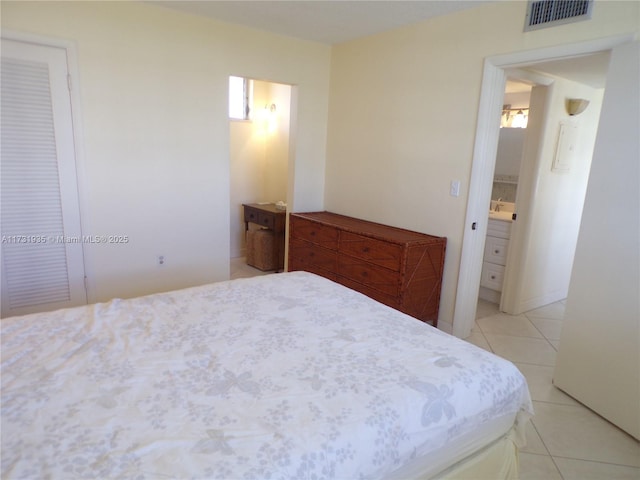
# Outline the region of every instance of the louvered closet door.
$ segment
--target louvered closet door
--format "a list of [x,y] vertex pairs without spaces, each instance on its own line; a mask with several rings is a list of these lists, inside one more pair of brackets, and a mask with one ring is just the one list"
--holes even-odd
[[1,81],[1,202],[2,268],[2,317],[85,304],[86,298],[73,134],[66,53],[64,49],[2,39]]

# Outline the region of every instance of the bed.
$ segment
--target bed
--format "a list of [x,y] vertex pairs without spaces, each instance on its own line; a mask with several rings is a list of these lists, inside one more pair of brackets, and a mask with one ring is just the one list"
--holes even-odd
[[322,277],[302,271],[218,283],[176,291],[2,320],[2,478],[269,479],[517,478],[517,447],[523,443],[525,424],[534,411],[525,379],[513,364]]

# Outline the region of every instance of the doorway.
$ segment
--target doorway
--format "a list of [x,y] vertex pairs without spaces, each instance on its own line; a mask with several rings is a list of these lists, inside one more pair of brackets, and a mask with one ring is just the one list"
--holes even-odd
[[248,272],[244,265],[246,254],[246,243],[243,204],[274,204],[280,202],[286,205],[289,177],[292,135],[291,123],[292,85],[244,78],[246,87],[243,94],[246,109],[244,118],[238,119],[230,118],[230,243],[231,277],[243,276],[262,273],[258,270]]
[[516,199],[530,108],[531,84],[509,77],[505,90],[494,174],[493,179],[489,217],[479,294],[479,299],[500,306],[511,230],[513,220],[512,216],[516,209]]
[[[490,203],[491,190],[499,130],[499,121],[506,80],[508,70],[528,66],[531,70],[546,63],[583,57],[591,54],[609,51],[613,47],[631,40],[627,35],[584,43],[550,48],[495,57],[486,60],[483,78],[478,125],[472,170],[465,228],[453,325],[453,332],[457,337],[467,338],[474,323],[487,227],[487,207]],[[531,229],[524,227],[526,222],[519,222],[517,229],[521,232],[517,242],[524,245],[530,244],[530,238],[525,235],[531,233]],[[541,191],[539,183],[531,184],[531,200],[543,199],[544,187]],[[565,108],[557,103],[545,102],[546,108]],[[546,127],[550,125],[547,111],[543,120]],[[509,261],[518,249],[514,248],[509,251]],[[510,280],[507,273],[505,283]],[[531,264],[535,264],[531,259],[527,259]],[[548,232],[536,232],[541,235]]]

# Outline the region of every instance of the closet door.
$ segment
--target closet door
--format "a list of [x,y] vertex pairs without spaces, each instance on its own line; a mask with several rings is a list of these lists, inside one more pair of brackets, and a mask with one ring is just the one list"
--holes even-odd
[[66,53],[65,49],[2,39],[1,62],[1,165],[2,317],[86,304],[83,256],[78,197],[73,130]]

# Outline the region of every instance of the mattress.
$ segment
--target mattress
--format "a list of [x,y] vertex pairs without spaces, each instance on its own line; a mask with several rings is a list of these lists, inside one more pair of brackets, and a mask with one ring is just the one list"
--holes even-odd
[[422,475],[433,476],[512,431],[521,437],[525,422],[533,412],[526,380],[513,364],[347,288],[307,272],[293,272],[237,280],[137,298],[6,319],[2,320],[2,478],[202,478],[213,479],[320,478],[366,479],[387,478],[418,465]]

